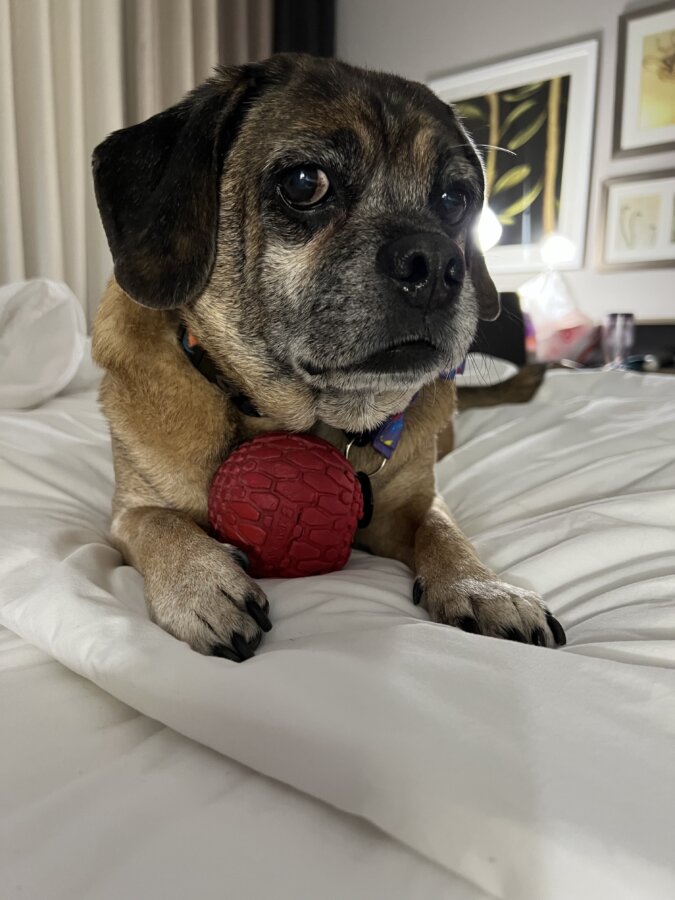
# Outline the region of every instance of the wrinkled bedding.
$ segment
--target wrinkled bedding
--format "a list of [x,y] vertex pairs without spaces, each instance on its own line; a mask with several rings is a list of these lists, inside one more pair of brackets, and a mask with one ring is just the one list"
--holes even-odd
[[568,632],[568,647],[555,651],[479,637],[430,623],[410,602],[411,577],[404,565],[355,553],[346,569],[331,576],[265,583],[275,627],[254,659],[241,665],[199,656],[148,621],[140,577],[107,542],[113,476],[108,434],[90,385],[82,385],[34,410],[0,412],[0,624],[0,698],[3,727],[0,820],[0,875],[3,897],[221,896],[570,899],[673,898],[675,886],[675,379],[622,373],[551,373],[532,404],[463,413],[457,450],[437,467],[439,487],[484,560],[507,580],[539,590]]

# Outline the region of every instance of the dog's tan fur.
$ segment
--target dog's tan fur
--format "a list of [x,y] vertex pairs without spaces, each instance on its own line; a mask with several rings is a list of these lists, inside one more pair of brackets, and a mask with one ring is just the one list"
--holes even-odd
[[[245,243],[247,266],[266,259],[267,277],[296,282],[319,264],[338,224],[329,225],[297,251],[271,246],[244,175],[256,130],[255,120],[235,146],[222,179],[219,229],[214,268],[198,299],[182,308],[154,309],[135,302],[113,278],[101,302],[94,329],[93,354],[105,371],[100,400],[111,427],[116,479],[111,535],[126,557],[144,576],[148,607],[153,620],[198,651],[243,659],[251,655],[260,641],[269,605],[261,589],[242,569],[234,549],[211,538],[207,532],[207,492],[216,467],[236,445],[265,431],[291,430],[317,433],[344,450],[347,438],[332,420],[356,416],[361,427],[369,427],[368,415],[381,419],[412,399],[416,384],[406,393],[384,389],[370,398],[369,404],[349,412],[341,410],[339,397],[322,406],[316,392],[290,374],[272,369],[261,339],[243,334],[245,282],[254,276],[237,265],[239,240]],[[433,620],[488,634],[554,645],[545,607],[535,594],[502,582],[482,564],[435,491],[433,471],[440,433],[444,450],[452,446],[451,421],[457,405],[454,384],[437,379],[425,385],[406,415],[406,428],[397,452],[373,481],[375,512],[371,525],[357,533],[358,547],[405,562],[417,576],[416,595]],[[216,360],[224,375],[250,396],[264,416],[256,419],[239,412],[228,396],[191,366],[176,339],[181,321]],[[366,149],[376,143],[371,126],[346,98],[331,113],[354,123]],[[434,136],[423,123],[412,144],[419,168],[425,167]],[[372,448],[353,449],[350,457],[358,470],[374,471],[382,460]],[[320,133],[325,126],[322,116],[304,124]]]

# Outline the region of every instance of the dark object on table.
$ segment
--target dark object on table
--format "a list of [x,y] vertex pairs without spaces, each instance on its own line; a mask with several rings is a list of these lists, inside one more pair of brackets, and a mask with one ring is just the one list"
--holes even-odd
[[670,354],[671,358],[675,353],[675,322],[642,323],[638,322],[635,328],[635,338],[632,352],[636,355],[653,354],[657,356]]
[[[527,364],[525,337],[525,324],[518,294],[514,292],[500,293],[502,309],[498,318],[490,322],[480,321],[478,332],[469,352],[484,354],[512,362],[521,369],[515,376],[503,382],[489,386],[466,386],[458,384],[458,406],[460,410],[504,404],[529,402],[540,386],[548,365],[540,363]],[[439,438],[439,458],[450,450],[441,434]]]
[[[525,337],[525,323],[518,294],[514,292],[500,293],[502,308],[499,318],[491,322],[480,321],[478,332],[469,352],[481,353],[512,362],[521,369],[515,376],[501,383],[484,387],[468,387],[458,384],[458,405],[460,410],[504,404],[529,402],[540,386],[548,365],[540,363],[527,364]],[[439,440],[439,459],[452,448],[452,435],[440,435]]]
[[525,335],[525,325],[518,294],[514,292],[505,292],[500,294],[502,309],[498,318],[491,322],[481,321],[474,341],[469,352],[482,353],[512,362],[521,368],[526,362]]

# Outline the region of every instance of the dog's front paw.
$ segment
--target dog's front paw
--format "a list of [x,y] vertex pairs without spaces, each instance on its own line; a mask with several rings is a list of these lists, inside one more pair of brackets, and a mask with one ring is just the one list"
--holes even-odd
[[432,621],[455,626],[465,631],[543,646],[560,646],[566,643],[565,631],[536,593],[503,582],[495,578],[464,578],[456,581],[418,577],[413,588],[413,600],[426,608]]
[[186,642],[197,652],[241,662],[253,656],[262,639],[262,633],[270,630],[272,626],[268,616],[269,604],[262,590],[242,569],[246,557],[237,549],[204,536],[197,547],[193,545],[187,553],[175,552],[170,562],[164,557],[164,564],[145,574],[145,595],[151,619],[175,637]]

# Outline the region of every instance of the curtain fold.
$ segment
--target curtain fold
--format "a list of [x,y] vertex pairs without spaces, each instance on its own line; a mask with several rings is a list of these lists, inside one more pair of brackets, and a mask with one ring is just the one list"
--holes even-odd
[[275,52],[289,51],[310,53],[319,56],[333,56],[335,51],[335,0],[275,0],[274,9],[274,29],[273,44]]
[[0,264],[1,280],[17,280],[24,277],[23,243],[23,228],[19,182],[18,148],[16,140],[13,62],[9,0],[0,0],[0,127],[3,131],[0,135]]
[[0,283],[41,276],[65,281],[82,302],[90,322],[113,266],[96,207],[90,171],[90,156],[95,145],[113,130],[140,121],[177,101],[184,93],[207,77],[216,63],[240,63],[268,56],[272,51],[273,9],[270,0],[7,0],[0,0]]
[[273,5],[272,0],[225,0],[228,14],[220,19],[219,40],[221,56],[237,64],[247,62],[246,47],[251,59],[259,59],[267,57],[276,50],[273,46],[274,9],[278,0]]

